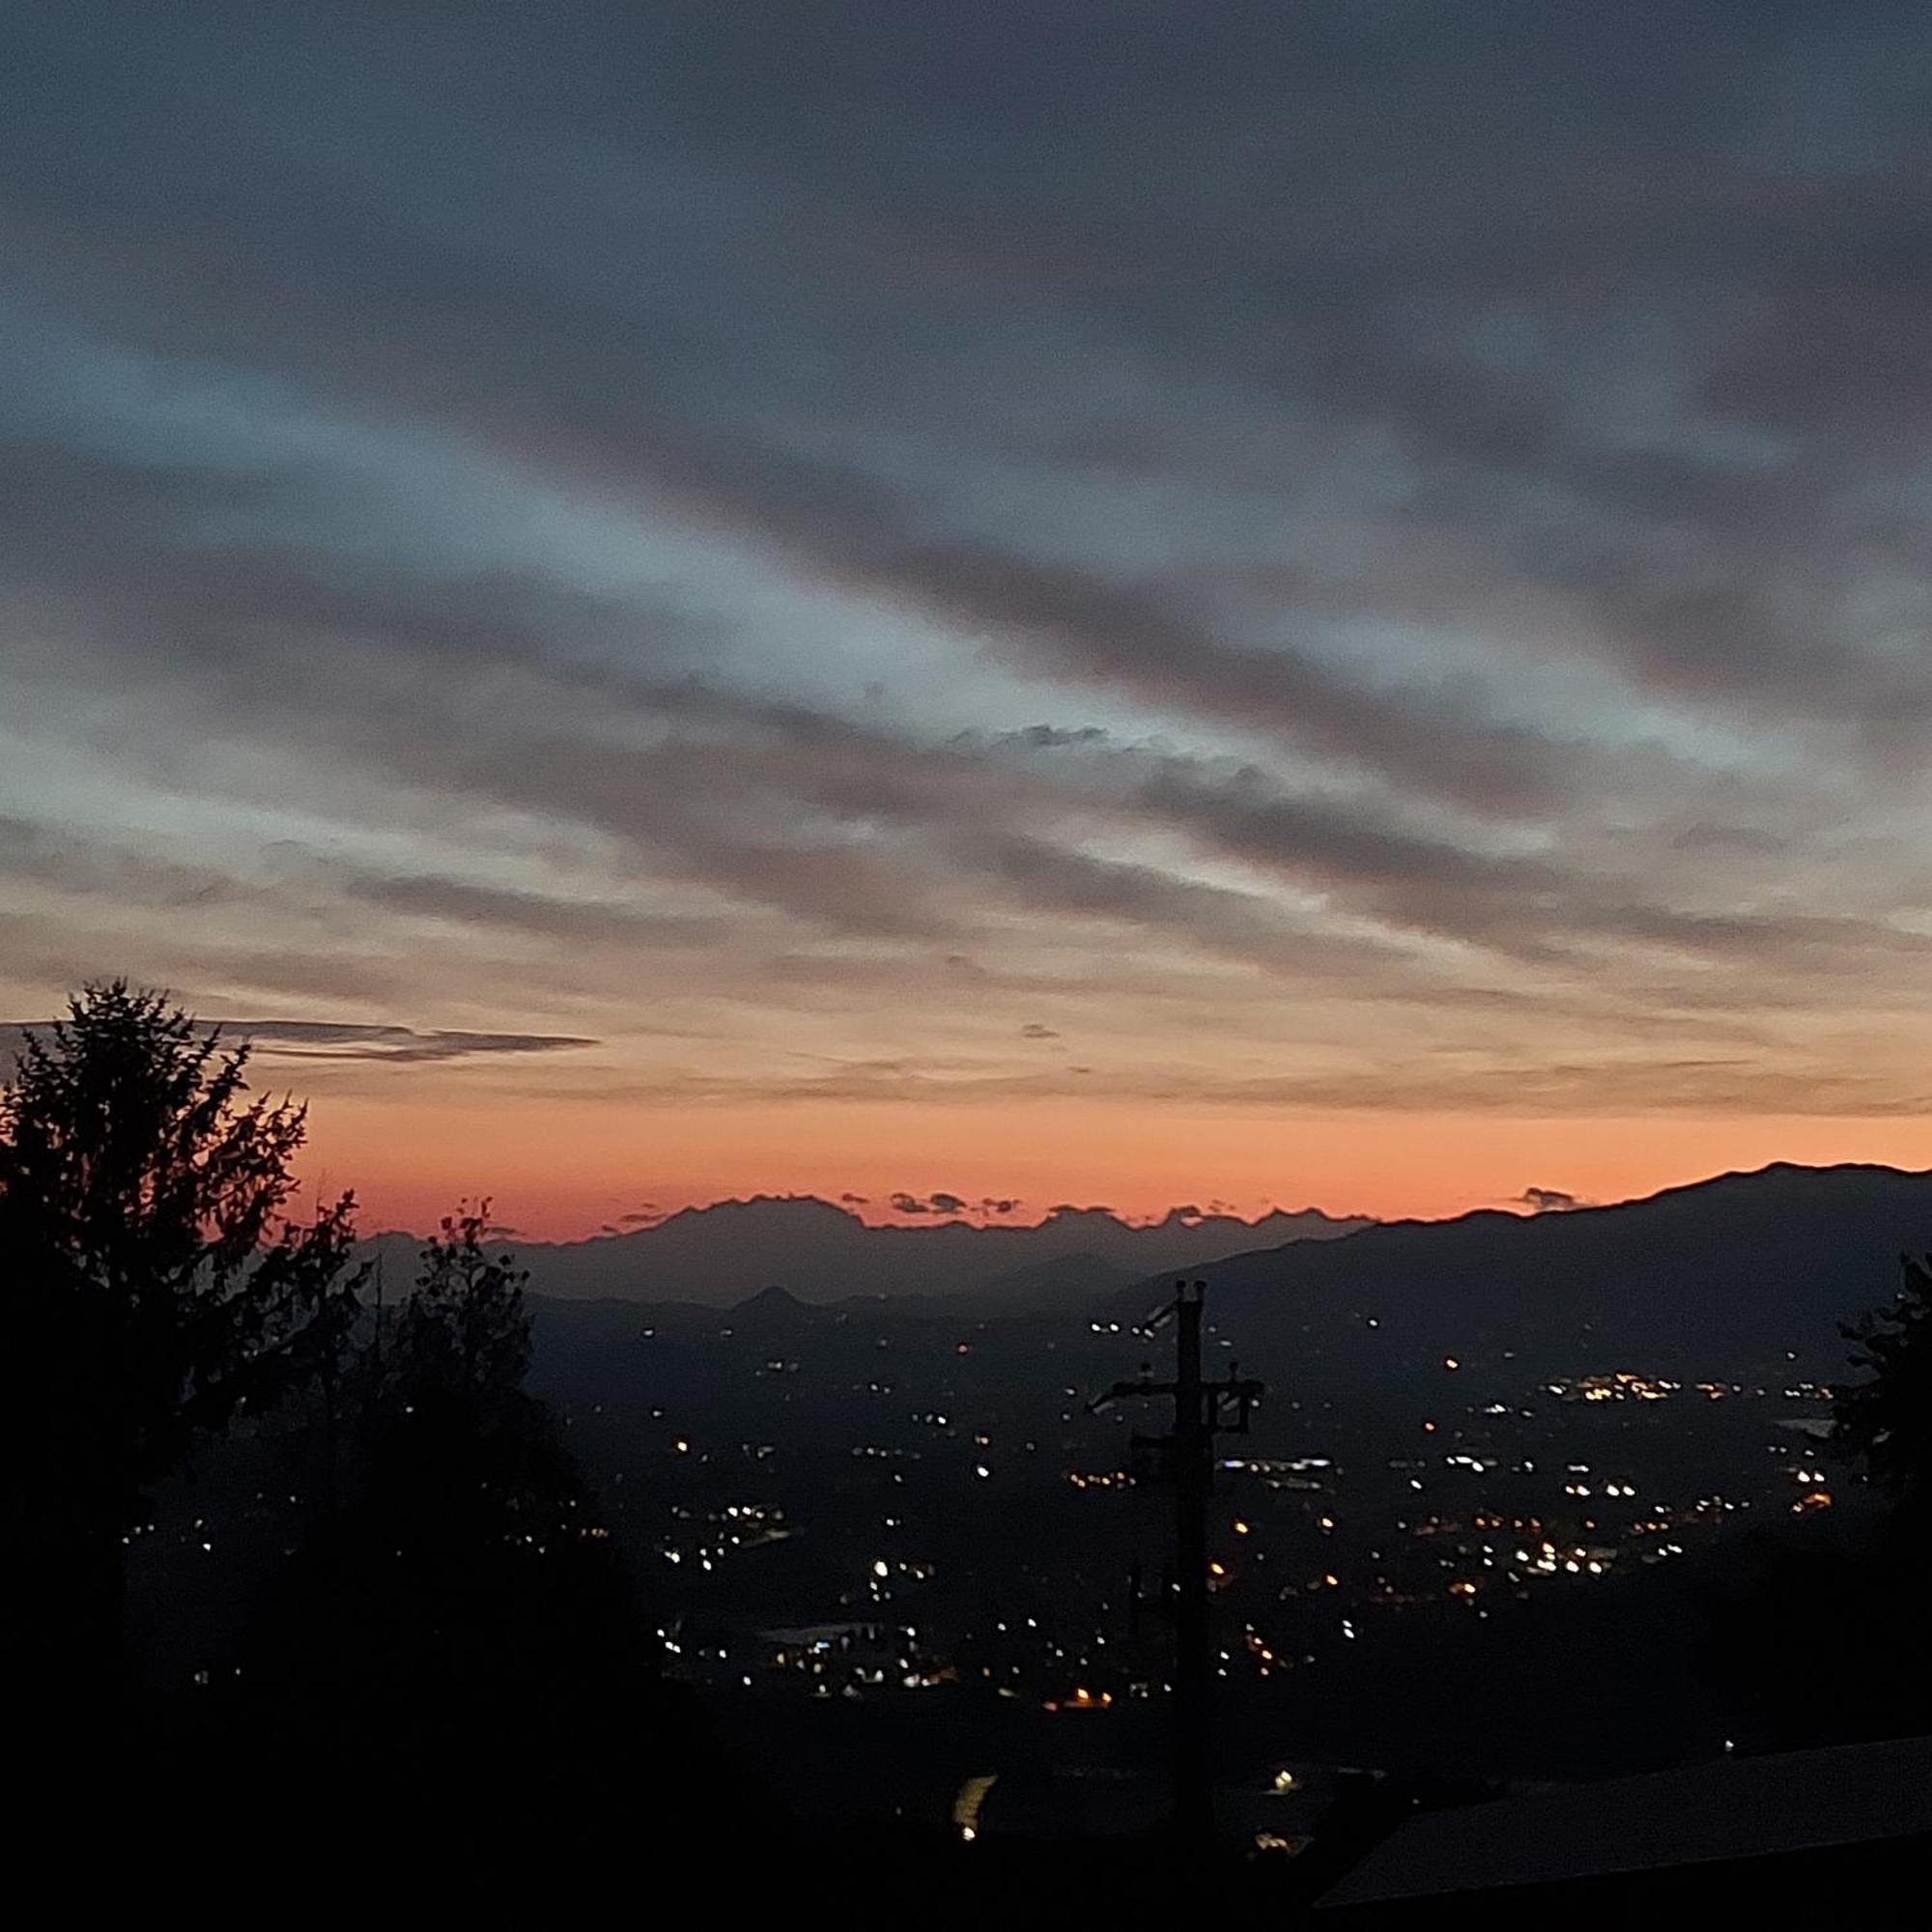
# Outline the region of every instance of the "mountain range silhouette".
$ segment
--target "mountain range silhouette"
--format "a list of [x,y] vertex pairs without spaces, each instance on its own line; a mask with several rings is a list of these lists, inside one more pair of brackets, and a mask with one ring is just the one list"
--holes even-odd
[[[725,1308],[775,1286],[809,1303],[875,1295],[974,1295],[997,1307],[1038,1305],[1094,1296],[1156,1271],[1193,1267],[1252,1245],[1338,1238],[1371,1224],[1361,1218],[1332,1217],[1318,1209],[1272,1211],[1252,1222],[1231,1215],[1176,1208],[1155,1222],[1136,1225],[1102,1208],[1056,1207],[1038,1224],[981,1224],[947,1218],[915,1226],[867,1224],[846,1208],[810,1196],[758,1196],[682,1210],[649,1227],[568,1243],[512,1242],[537,1292],[553,1297],[675,1301]],[[386,1234],[373,1245],[388,1259],[392,1280],[412,1278],[416,1238]]]

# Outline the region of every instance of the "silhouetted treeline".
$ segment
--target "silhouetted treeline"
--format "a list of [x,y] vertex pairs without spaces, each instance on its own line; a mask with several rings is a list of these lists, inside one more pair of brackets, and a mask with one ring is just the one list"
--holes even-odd
[[[660,1679],[656,1634],[545,1408],[523,1389],[530,1344],[522,1270],[490,1237],[484,1209],[446,1220],[405,1293],[376,1296],[369,1271],[353,1266],[354,1200],[289,1219],[305,1110],[247,1096],[246,1055],[156,995],[118,983],[87,989],[43,1037],[30,1038],[0,1101],[0,1278],[10,1352],[6,1532],[17,1583],[5,1594],[14,1761],[36,1767],[30,1845],[59,1861],[117,1851],[101,1885],[185,1861],[200,1896],[302,1869],[322,1891],[395,1881],[536,1888],[556,1863],[650,1844],[683,1863],[743,1823],[751,1804],[682,1696]],[[255,1463],[272,1470],[273,1555],[244,1581],[253,1607],[217,1661],[187,1688],[142,1683],[127,1644],[128,1555],[185,1462],[242,1455],[221,1440],[240,1423]]]

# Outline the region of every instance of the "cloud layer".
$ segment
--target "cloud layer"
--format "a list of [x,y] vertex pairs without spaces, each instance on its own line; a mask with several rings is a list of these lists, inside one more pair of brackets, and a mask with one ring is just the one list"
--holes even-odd
[[1481,11],[1388,0],[1303,6],[812,4],[470,10],[101,4],[0,26],[0,994],[31,1012],[79,978],[129,972],[214,1010],[298,1011],[260,1037],[352,1092],[402,1063],[533,1098],[759,1107],[801,1100],[1009,1108],[1069,1095],[1256,1111],[1907,1116],[1925,1103],[1932,676],[1922,99],[1932,27],[1918,9],[1841,1]]

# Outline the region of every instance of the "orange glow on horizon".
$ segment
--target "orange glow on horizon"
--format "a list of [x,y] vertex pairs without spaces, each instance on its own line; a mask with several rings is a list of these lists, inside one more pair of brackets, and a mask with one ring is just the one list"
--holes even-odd
[[1272,1207],[1431,1219],[1511,1203],[1529,1185],[1563,1189],[1590,1201],[1621,1201],[1721,1173],[1783,1160],[1819,1165],[1852,1161],[1932,1168],[1932,1122],[1893,1118],[1543,1119],[1378,1113],[1262,1116],[1229,1110],[1159,1110],[1066,1100],[1002,1109],[849,1103],[628,1109],[560,1099],[401,1101],[339,1094],[317,1099],[302,1175],[312,1193],[356,1192],[363,1229],[426,1228],[462,1199],[489,1198],[498,1218],[534,1239],[577,1239],[649,1205],[659,1212],[752,1194],[865,1195],[864,1219],[899,1220],[884,1203],[894,1190],[1019,1199],[1013,1222],[1035,1222],[1056,1204],[1072,1201],[1144,1218],[1181,1203],[1230,1202],[1249,1219]]

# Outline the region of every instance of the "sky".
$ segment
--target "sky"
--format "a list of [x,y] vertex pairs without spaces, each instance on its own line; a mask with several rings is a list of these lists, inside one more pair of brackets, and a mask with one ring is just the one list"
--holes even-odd
[[0,1020],[43,1018],[79,981],[123,973],[254,1037],[262,1081],[312,1098],[316,1184],[355,1186],[376,1220],[425,1222],[460,1194],[552,1236],[732,1193],[919,1194],[1153,1211],[1179,1200],[1435,1215],[1545,1187],[1601,1200],[1770,1158],[1930,1164],[1932,355],[1932,13],[1853,0],[1270,1],[573,0],[487,6],[67,2],[0,12]]

